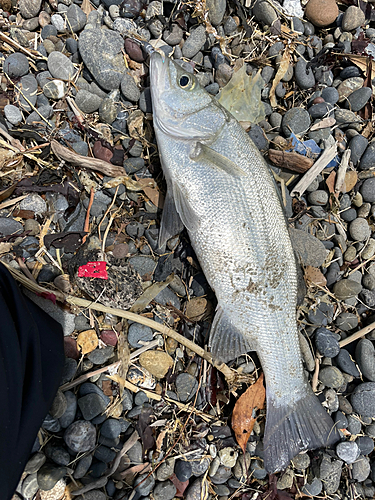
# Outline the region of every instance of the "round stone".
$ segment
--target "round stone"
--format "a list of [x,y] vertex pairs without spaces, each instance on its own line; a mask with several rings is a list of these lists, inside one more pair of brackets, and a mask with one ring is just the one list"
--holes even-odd
[[134,487],[138,494],[142,496],[146,496],[150,494],[153,489],[155,485],[155,480],[152,474],[149,477],[147,473],[139,475],[134,482]]
[[67,401],[64,393],[60,390],[56,393],[56,394],[51,407],[49,411],[50,415],[54,418],[60,418],[65,412],[67,408]]
[[354,241],[365,241],[371,234],[371,230],[366,219],[362,218],[358,218],[356,219],[350,223],[350,225],[349,229],[350,235]]
[[327,87],[322,90],[321,96],[324,100],[324,101],[333,105],[337,103],[339,99],[339,95],[337,89],[333,87]]
[[338,389],[344,384],[345,380],[340,370],[333,366],[328,366],[320,370],[319,375],[319,379],[324,386],[331,388]]
[[[368,145],[368,140],[363,136],[359,134],[358,134],[351,139],[349,143],[349,148],[351,151],[351,160],[355,166],[356,165],[357,165],[366,149]],[[363,188],[363,184],[361,190],[362,193]],[[375,201],[375,197],[374,195],[374,199]],[[370,200],[366,200],[364,201],[368,201]]]
[[318,190],[311,192],[308,196],[308,200],[311,205],[323,206],[327,204],[329,199],[329,196],[327,192],[323,190]]
[[374,449],[374,440],[372,439],[368,436],[358,436],[358,437],[355,442],[356,442],[362,455],[367,455],[371,453]]
[[133,77],[130,73],[126,72],[125,72],[121,81],[121,91],[122,93],[126,99],[132,102],[138,102],[140,98],[140,91]]
[[40,452],[37,452],[29,459],[25,467],[24,472],[29,473],[27,474],[32,474],[38,471],[46,461],[46,458],[44,454]]
[[176,391],[181,402],[186,402],[192,399],[195,395],[198,388],[198,382],[195,377],[187,373],[182,373],[177,376],[175,383],[176,387]]
[[185,42],[182,48],[182,55],[186,58],[190,59],[194,57],[201,49],[205,43],[207,35],[205,26],[203,24],[199,24],[196,28],[191,30],[190,35]]
[[9,104],[4,107],[4,113],[6,118],[12,125],[17,126],[22,122],[22,114],[18,107],[17,107],[13,105]]
[[102,98],[84,89],[80,89],[77,93],[75,100],[75,102],[79,109],[84,113],[90,114],[98,110],[102,102]]
[[153,491],[153,496],[154,500],[172,500],[175,496],[177,490],[174,484],[169,480],[165,480],[167,481],[160,482],[156,485]]
[[373,178],[366,179],[363,183],[360,189],[360,191],[362,195],[365,202],[374,203],[375,201],[375,178],[371,177]]
[[35,193],[31,193],[33,194],[30,194],[24,199],[20,202],[20,209],[23,210],[29,210],[35,213],[40,215],[45,213],[47,209],[47,205],[44,199],[39,195]]
[[353,480],[355,480],[359,482],[362,482],[366,480],[370,474],[371,470],[371,468],[370,463],[368,458],[363,456],[359,456],[357,460],[353,463],[352,468],[352,476]]
[[317,348],[322,355],[329,358],[333,358],[339,354],[340,348],[339,344],[335,337],[333,336],[332,332],[325,328],[321,327],[316,330],[315,335],[315,339]]
[[358,7],[352,5],[347,8],[342,18],[342,22],[341,26],[343,31],[350,31],[354,30],[364,24],[365,20],[365,15],[363,11]]
[[42,0],[20,0],[18,4],[18,6],[21,16],[25,19],[30,19],[38,16],[41,6]]
[[66,430],[64,436],[64,440],[68,447],[77,453],[81,453],[91,451],[95,448],[96,442],[96,431],[95,427],[91,423],[87,421],[80,420],[71,424]]
[[309,0],[306,6],[305,13],[306,18],[311,21],[314,26],[321,27],[329,26],[331,24],[335,21],[339,14],[339,10],[335,0]]
[[181,460],[177,460],[175,464],[174,472],[178,480],[182,482],[189,480],[192,475],[192,466],[190,462],[189,461]]
[[50,72],[53,78],[69,81],[73,78],[76,72],[72,62],[69,59],[69,58],[62,53],[57,51],[55,51],[49,54],[47,63],[49,72]]
[[43,93],[48,99],[52,99],[56,100],[61,99],[64,97],[66,91],[66,87],[63,81],[59,80],[53,80],[46,83],[43,88]]
[[314,478],[311,483],[307,483],[303,486],[301,491],[307,495],[313,497],[320,495],[321,492],[323,488],[323,484],[321,480],[317,478]]
[[349,279],[343,279],[334,284],[333,291],[336,297],[340,300],[345,300],[350,298],[355,297],[361,292],[362,288],[360,284],[353,280]]
[[118,438],[121,433],[122,428],[121,424],[117,419],[109,418],[102,425],[100,431],[101,435],[107,438],[112,439]]
[[372,141],[368,146],[361,158],[359,165],[360,170],[367,170],[371,168],[372,168],[375,163],[375,141]]
[[[295,66],[295,78],[296,82],[300,89],[304,90],[312,88],[315,84],[315,78],[312,69],[307,67],[307,63],[304,59],[300,58],[297,62]],[[298,109],[302,110],[304,108],[291,108],[294,109]]]
[[168,371],[173,365],[173,359],[166,352],[157,350],[152,350],[141,353],[139,360],[141,366],[145,368],[153,375],[158,378],[162,378],[166,375]]
[[338,315],[335,321],[336,326],[340,329],[346,332],[351,330],[358,326],[358,319],[356,315],[352,313],[344,312]]
[[346,107],[352,111],[356,112],[360,110],[364,107],[371,97],[372,93],[372,89],[368,87],[363,87],[356,90],[349,95],[346,102]]
[[285,113],[282,122],[282,130],[285,136],[289,137],[293,131],[293,133],[298,135],[306,132],[310,126],[310,118],[309,114],[305,109],[301,108],[292,108]]
[[233,448],[229,447],[226,447],[219,451],[219,456],[221,464],[222,465],[228,467],[234,467],[236,463],[238,457],[238,453]]
[[[74,393],[70,391],[66,391],[64,394],[67,402],[67,408],[63,415],[60,417],[59,421],[62,428],[66,429],[70,424],[74,422],[75,417],[77,408],[77,399]],[[74,360],[67,358],[69,361],[73,361],[75,364],[75,371],[76,369],[76,363]]]
[[351,442],[345,441],[347,442],[342,442],[337,445],[336,448],[336,453],[340,459],[347,463],[347,464],[351,464],[356,461],[360,454],[360,452],[358,446],[355,442]]
[[361,417],[375,417],[375,382],[366,382],[362,383],[355,388],[351,398],[351,402],[354,409]]
[[340,349],[340,351],[338,355],[336,360],[339,367],[342,371],[354,377],[358,377],[361,375],[360,374],[357,368],[348,351],[344,349]]
[[375,382],[375,349],[373,344],[371,340],[366,339],[362,339],[358,342],[355,353],[356,360],[361,371],[364,377],[373,382]]
[[272,5],[265,1],[257,1],[254,5],[253,10],[253,14],[256,19],[266,25],[271,26],[275,20],[276,21],[278,17],[276,12]]
[[40,489],[44,491],[48,491],[52,489],[60,479],[64,477],[67,471],[67,467],[58,467],[48,464],[46,464],[41,467],[37,473],[37,481]]
[[79,6],[73,3],[68,8],[65,14],[68,22],[69,30],[75,33],[81,30],[85,25],[87,21],[87,16]]
[[153,340],[153,334],[152,329],[144,325],[138,323],[134,323],[130,325],[128,332],[128,341],[131,347],[138,349],[142,347],[147,343]]

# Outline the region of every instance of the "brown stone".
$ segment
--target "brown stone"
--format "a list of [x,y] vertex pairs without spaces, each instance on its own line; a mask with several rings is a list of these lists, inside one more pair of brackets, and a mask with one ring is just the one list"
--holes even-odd
[[149,371],[153,375],[158,378],[163,378],[166,374],[168,372],[169,368],[173,366],[173,359],[166,352],[162,351],[153,350],[151,351],[147,351],[141,354],[139,358],[139,361],[142,367]]
[[323,27],[328,26],[335,21],[339,14],[339,10],[335,0],[309,0],[306,7],[305,11],[305,15],[308,20],[312,22],[316,27]]

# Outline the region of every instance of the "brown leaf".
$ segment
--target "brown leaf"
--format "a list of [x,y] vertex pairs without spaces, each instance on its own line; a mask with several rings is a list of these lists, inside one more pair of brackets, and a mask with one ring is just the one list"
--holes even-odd
[[351,191],[354,187],[356,184],[358,180],[358,176],[357,172],[353,171],[347,171],[345,175],[345,179],[344,184],[346,194],[347,193]]
[[83,11],[87,16],[89,15],[91,11],[95,10],[95,9],[91,4],[89,0],[83,0],[81,7],[81,8]]
[[80,333],[77,338],[77,344],[78,346],[81,350],[82,354],[86,354],[91,352],[97,348],[99,343],[97,335],[95,331],[96,330],[87,330]]
[[277,102],[275,92],[277,86],[288,70],[290,63],[290,53],[288,48],[286,48],[283,53],[282,58],[280,62],[278,70],[274,78],[270,92],[269,97],[272,107],[277,107]]
[[307,266],[305,269],[305,280],[317,285],[324,286],[325,286],[327,282],[326,279],[322,273],[319,269],[311,266]]
[[326,180],[326,184],[330,193],[335,195],[335,188],[336,172],[334,171],[332,171]]
[[266,393],[263,383],[264,376],[262,374],[255,384],[251,385],[241,397],[237,401],[234,408],[232,416],[231,424],[236,436],[236,439],[244,454],[245,454],[248,440],[253,429],[256,418],[253,417],[253,411],[257,409],[262,409],[264,405]]

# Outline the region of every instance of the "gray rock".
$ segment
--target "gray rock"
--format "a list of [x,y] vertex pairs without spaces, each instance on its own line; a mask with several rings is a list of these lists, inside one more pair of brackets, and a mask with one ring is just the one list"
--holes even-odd
[[266,25],[271,26],[278,17],[277,13],[273,7],[267,1],[261,0],[257,0],[253,8],[253,14],[256,20],[261,22]]
[[252,125],[250,130],[248,133],[249,136],[259,150],[268,150],[269,148],[269,143],[267,138],[264,133],[262,128],[260,126],[256,125]]
[[373,167],[375,163],[375,141],[371,141],[361,158],[360,160],[359,167],[360,170],[367,170]]
[[157,264],[152,257],[142,256],[136,256],[129,259],[129,263],[133,266],[135,270],[141,277],[147,274],[151,276],[153,273]]
[[354,241],[365,241],[371,234],[371,230],[366,219],[362,218],[358,218],[351,222],[349,229],[350,235]]
[[[351,160],[355,166],[356,165],[357,165],[366,149],[368,145],[368,140],[363,136],[359,134],[350,139],[349,146],[348,146],[351,151]],[[367,201],[371,201],[369,200],[364,200]],[[363,190],[363,185],[362,188]],[[375,201],[375,196],[374,199]]]
[[130,72],[125,72],[121,81],[121,91],[125,98],[130,101],[133,102],[138,102],[140,98],[140,91],[133,77]]
[[175,308],[180,309],[181,305],[179,300],[176,294],[171,290],[167,287],[168,288],[164,288],[161,292],[159,292],[154,299],[157,303],[165,306],[168,304],[172,304]]
[[84,113],[90,114],[98,110],[101,104],[103,99],[96,95],[95,95],[88,91],[83,89],[78,91],[75,100],[75,102],[79,109]]
[[72,147],[75,152],[83,156],[87,156],[88,154],[88,145],[87,143],[83,141],[78,141],[80,142],[74,143],[73,142]]
[[355,388],[351,398],[351,403],[355,411],[362,417],[375,417],[375,382],[366,382],[360,384]]
[[[163,33],[163,39],[169,46],[173,46],[178,45],[181,41],[183,37],[183,31],[179,25],[175,23],[172,23],[170,27],[171,28],[166,28]],[[211,17],[211,10],[209,10],[209,17]],[[205,3],[208,5],[208,2]]]
[[66,466],[70,463],[71,459],[69,454],[67,450],[61,446],[49,446],[49,444],[46,448],[46,453],[49,459],[53,460],[52,461],[58,465]]
[[201,24],[196,27],[196,28],[191,30],[190,35],[185,42],[182,48],[182,52],[183,56],[190,59],[194,57],[201,49],[205,43],[207,35],[205,25]]
[[99,116],[102,121],[106,123],[111,124],[115,121],[118,113],[118,105],[113,98],[106,98],[102,100],[102,101],[99,108]]
[[196,480],[190,485],[189,486],[186,491],[186,500],[197,500],[208,497],[208,483],[207,481],[200,478]]
[[360,284],[353,280],[349,279],[342,279],[333,286],[333,292],[339,300],[345,300],[357,296],[361,292],[362,288]]
[[[83,496],[78,497],[79,499],[80,500],[105,500],[109,498],[104,492],[97,489],[86,492]],[[106,488],[108,487],[107,485]]]
[[353,112],[349,110],[345,109],[339,109],[339,108],[335,110],[335,116],[336,122],[341,125],[339,126],[342,128],[347,127],[353,124],[360,124],[363,120]]
[[370,340],[366,339],[362,339],[358,342],[355,353],[356,360],[361,371],[364,377],[373,382],[375,382],[375,349],[373,344]]
[[319,379],[324,386],[331,388],[338,389],[343,385],[345,380],[341,372],[337,367],[331,366],[327,366],[320,370],[319,375]]
[[51,17],[51,24],[56,28],[58,32],[62,33],[66,31],[65,22],[63,17],[59,14],[53,14]]
[[26,499],[33,498],[34,496],[37,492],[39,488],[38,482],[37,479],[37,473],[35,472],[26,477],[22,483],[21,493]]
[[374,440],[372,439],[368,436],[358,436],[358,437],[355,442],[356,442],[362,455],[367,455],[371,453],[374,449]]
[[41,6],[42,0],[20,0],[18,4],[18,6],[21,16],[25,19],[30,19],[38,16]]
[[308,111],[310,115],[313,119],[319,119],[327,116],[331,116],[332,115],[333,105],[329,104],[330,103],[320,102],[322,103],[313,104],[308,110]]
[[30,194],[20,202],[20,209],[23,210],[28,210],[32,211],[36,214],[43,214],[45,213],[47,209],[47,205],[44,199],[39,195],[35,193],[31,193],[33,194]]
[[29,74],[22,77],[19,82],[15,86],[16,91],[19,96],[19,103],[22,108],[27,111],[31,111],[31,107],[29,101],[34,107],[37,100],[37,93],[38,85],[36,80],[33,75]]
[[175,460],[174,458],[170,458],[165,461],[159,466],[157,470],[156,475],[158,481],[165,481],[171,477],[173,475],[174,471]]
[[9,104],[4,107],[4,113],[6,118],[11,124],[15,126],[19,125],[22,121],[22,114],[18,107],[17,107],[13,105]]
[[327,87],[322,90],[321,96],[325,101],[325,102],[329,103],[333,105],[337,103],[339,99],[339,95],[337,89],[333,87]]
[[311,205],[315,205],[322,206],[327,204],[328,202],[329,196],[327,192],[323,190],[318,190],[311,192],[308,196],[308,200]]
[[192,475],[192,466],[190,462],[185,460],[178,460],[175,465],[174,473],[179,481],[184,482],[188,480],[189,480]]
[[67,467],[58,467],[48,464],[46,464],[41,467],[37,473],[37,480],[39,487],[42,491],[48,491],[52,489],[58,481],[64,477],[67,471]]
[[320,267],[324,263],[327,253],[327,251],[322,242],[312,235],[302,230],[298,230],[291,228],[289,232],[293,248],[301,262],[306,266]]
[[307,483],[302,487],[301,491],[307,495],[312,497],[320,495],[321,492],[323,488],[323,484],[321,480],[315,477],[311,482],[312,483]]
[[53,432],[55,433],[60,431],[61,430],[61,426],[58,420],[53,418],[51,415],[47,414],[42,424],[42,428],[49,432]]
[[165,480],[167,481],[160,482],[156,485],[153,491],[153,494],[154,500],[172,500],[176,494],[177,490],[175,486],[170,480]]
[[69,81],[73,78],[76,72],[72,62],[69,59],[69,58],[60,52],[54,51],[49,54],[47,63],[49,72],[50,72],[53,78]]
[[340,349],[340,351],[338,355],[336,360],[338,365],[341,370],[348,374],[354,376],[352,377],[357,377],[361,376],[357,368],[348,351],[344,349]]
[[323,327],[316,329],[315,336],[315,340],[317,348],[322,355],[329,358],[333,358],[339,354],[340,348],[338,340],[333,336],[332,332]]
[[117,453],[106,446],[101,445],[96,448],[94,455],[94,457],[103,462],[106,463],[110,462],[115,459]]
[[354,435],[356,435],[360,433],[361,431],[362,425],[359,419],[352,415],[348,415],[347,420],[348,420],[348,424],[347,428],[350,433]]
[[80,409],[85,420],[90,420],[103,413],[107,406],[101,397],[97,394],[91,393],[78,399],[78,405]]
[[110,346],[106,346],[105,348],[101,348],[101,349],[98,348],[93,351],[87,356],[90,361],[95,365],[98,365],[103,364],[111,358],[114,354],[114,347]]
[[101,435],[112,440],[120,436],[122,427],[121,424],[117,419],[109,418],[102,425],[100,431]]
[[352,475],[353,479],[359,482],[362,482],[366,480],[370,474],[371,470],[370,463],[368,458],[360,455],[357,460],[353,463],[352,468]]
[[329,495],[335,493],[339,487],[340,481],[343,462],[340,460],[333,460],[328,455],[324,454],[320,467],[320,471],[319,476],[324,485],[325,492]]
[[54,399],[51,407],[49,411],[50,415],[54,418],[59,419],[65,412],[67,408],[67,401],[64,393],[60,390],[58,390]]
[[[374,203],[375,201],[375,178],[369,178],[364,181],[360,189],[363,199],[365,202]],[[363,136],[358,136],[361,137]]]
[[336,326],[340,329],[346,332],[351,330],[358,326],[358,319],[356,315],[352,313],[344,312],[338,315],[335,321]]
[[181,402],[185,402],[189,401],[194,397],[196,392],[198,388],[198,382],[195,377],[187,373],[182,373],[177,376],[175,383],[176,387],[176,391]]
[[145,342],[149,342],[153,340],[153,334],[152,329],[144,325],[138,323],[134,323],[130,325],[128,333],[128,339],[129,345],[133,348],[141,348],[144,344],[139,342],[141,341]]
[[72,450],[77,453],[81,453],[91,451],[95,448],[96,442],[96,430],[94,426],[90,422],[82,420],[78,420],[70,425],[66,430],[64,434],[64,440],[67,446]]
[[226,8],[226,1],[224,0],[206,0],[206,4],[208,12],[208,16],[211,22],[214,26],[218,26],[221,22],[223,18]]
[[65,15],[69,23],[69,31],[77,32],[81,30],[85,25],[87,21],[87,16],[79,6],[73,3],[67,10]]
[[232,470],[230,467],[220,466],[217,470],[215,474],[211,476],[211,480],[215,485],[222,484],[226,483],[229,478],[232,474]]
[[[303,90],[312,88],[315,84],[315,79],[314,74],[311,68],[307,68],[307,63],[304,59],[300,58],[297,62],[295,66],[295,79],[298,86]],[[303,109],[301,108],[291,108],[294,109]]]
[[[77,404],[77,399],[74,393],[70,391],[66,391],[64,394],[66,399],[67,405],[66,411],[64,413],[59,419],[60,424],[63,429],[65,429],[74,422],[75,414],[76,416]],[[71,360],[74,361],[76,360]]]
[[40,452],[37,452],[29,459],[25,467],[24,472],[29,473],[27,474],[32,474],[38,471],[46,461],[46,458],[44,454]]
[[[32,125],[36,122],[41,125],[45,127],[45,123],[42,119],[40,115],[41,115],[45,118],[48,119],[53,115],[54,111],[53,107],[48,104],[47,105],[43,105],[39,106],[37,111],[34,111],[27,117],[26,122],[27,124]],[[40,95],[44,97],[43,93]]]
[[155,485],[155,480],[153,476],[153,475],[148,476],[148,473],[145,473],[138,476],[134,482],[134,487],[138,494],[142,496],[147,496],[153,489]]
[[336,453],[341,460],[348,464],[351,464],[356,461],[359,456],[360,452],[357,444],[354,442],[344,441],[346,442],[340,442],[336,447]]
[[124,45],[124,41],[120,34],[112,30],[92,29],[87,29],[82,31],[79,37],[79,51],[85,64],[94,77],[97,83],[103,88],[107,90],[118,89],[126,69],[122,52]]
[[48,99],[52,99],[56,100],[60,99],[64,97],[66,91],[66,87],[65,83],[61,80],[59,80],[55,79],[46,83],[43,88],[43,93]]
[[298,135],[305,133],[310,126],[311,121],[309,114],[305,109],[301,108],[292,108],[286,112],[283,118],[281,127],[283,134],[288,138],[292,132]]
[[352,5],[347,8],[342,18],[342,22],[341,26],[343,31],[350,31],[354,30],[364,24],[365,20],[365,15],[363,11],[358,7]]
[[0,234],[3,236],[7,236],[12,234],[21,233],[23,232],[23,227],[21,223],[10,218],[4,217],[0,217]]
[[91,465],[92,461],[93,458],[91,454],[82,457],[78,462],[75,470],[73,475],[75,479],[79,479],[85,476],[89,469]]
[[372,93],[372,89],[368,87],[363,87],[356,90],[349,95],[346,102],[346,107],[352,111],[356,112],[360,110],[364,107],[371,97]]

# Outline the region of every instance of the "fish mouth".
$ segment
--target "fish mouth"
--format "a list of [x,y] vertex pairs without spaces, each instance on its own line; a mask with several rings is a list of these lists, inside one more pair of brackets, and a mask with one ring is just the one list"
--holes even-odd
[[169,76],[169,66],[170,62],[167,56],[163,56],[158,52],[154,51],[150,58],[150,82],[151,92],[153,103],[157,104],[158,97],[166,90],[170,87]]

